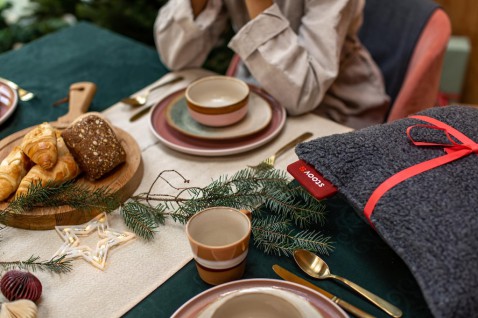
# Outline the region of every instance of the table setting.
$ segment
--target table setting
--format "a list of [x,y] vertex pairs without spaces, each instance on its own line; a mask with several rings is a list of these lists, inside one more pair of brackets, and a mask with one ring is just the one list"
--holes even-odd
[[[210,115],[194,118],[190,110],[194,105],[192,87],[209,77],[224,83],[228,79],[205,69],[192,69],[172,72],[164,68],[153,49],[87,23],[80,24],[34,42],[19,51],[0,55],[0,59],[7,67],[0,75],[6,79],[0,104],[5,107],[16,106],[0,123],[1,144],[8,145],[0,160],[11,150],[10,137],[25,129],[31,129],[44,122],[55,123],[68,114],[84,120],[83,114],[108,122],[122,146],[133,145],[134,151],[126,147],[126,160],[94,182],[118,187],[122,206],[106,213],[86,213],[74,220],[58,216],[47,222],[27,220],[25,226],[16,224],[12,216],[0,230],[0,265],[38,256],[37,262],[65,258],[71,267],[66,272],[31,271],[42,284],[42,295],[36,301],[38,317],[84,317],[88,315],[111,317],[204,317],[233,316],[246,308],[253,314],[290,317],[439,317],[434,302],[412,263],[386,233],[392,232],[379,219],[383,216],[377,208],[372,217],[372,226],[359,212],[363,203],[344,190],[339,163],[331,170],[319,160],[334,161],[337,152],[355,155],[347,146],[335,148],[326,142],[341,144],[341,139],[352,138],[358,132],[313,114],[290,117],[276,100],[257,85],[247,85],[247,109],[235,106],[242,113],[233,118],[234,122],[216,126],[199,123]],[[246,212],[240,207],[197,205],[192,215],[185,212],[194,201],[181,196],[195,190],[205,194],[210,186],[226,184],[243,175],[254,179],[266,164],[266,176],[280,175],[289,187],[306,193],[305,188],[287,172],[287,167],[300,159],[305,160],[339,189],[339,194],[320,201],[313,200],[314,207],[323,206],[324,217],[309,233],[311,240],[323,239],[327,248],[312,251],[323,259],[322,267],[341,278],[340,282],[315,276],[302,269],[298,246],[281,253],[263,247],[258,224],[270,227],[274,206],[265,204],[255,205]],[[138,231],[132,208],[146,209],[171,197],[179,202],[152,230]],[[221,256],[206,238],[195,235],[205,228],[211,233],[222,227],[223,232],[218,237],[228,237],[239,227],[246,230],[231,240],[217,245],[238,246],[233,255]],[[18,65],[32,63],[32,57],[42,58],[48,52],[56,50],[58,42],[62,44],[57,61],[30,64],[30,76],[22,75]],[[85,89],[77,85],[95,88],[78,112],[72,111],[76,98],[85,101]],[[53,124],[57,129],[69,129],[77,122],[73,119],[64,122],[64,126]],[[92,39],[90,48],[84,48],[77,43],[84,38]],[[116,178],[118,169],[127,169],[130,176]],[[2,311],[8,312],[8,300],[2,295]],[[209,209],[220,210],[210,219],[204,217]],[[67,103],[52,105],[66,95]],[[62,72],[56,65],[67,65],[70,69]],[[200,225],[188,230],[192,219]],[[215,90],[216,84],[200,92]],[[13,268],[2,267],[4,274]],[[324,153],[314,153],[315,146]],[[48,68],[50,79],[44,79]],[[228,273],[219,277],[216,272]]]
[[[159,165],[166,170],[183,166],[177,163],[183,161],[183,165],[196,166],[192,171],[197,171],[195,177],[197,181],[209,182],[210,178],[218,177],[224,174],[228,171],[232,172],[239,170],[245,166],[245,162],[252,164],[261,162],[264,155],[260,154],[250,155],[238,162],[238,158],[219,157],[212,165],[208,162],[200,162],[203,160],[192,160],[187,151],[183,158],[174,150],[168,149],[168,145],[162,149],[157,147],[158,143],[156,136],[152,135],[148,138],[139,138],[145,134],[144,127],[134,129],[143,120],[154,120],[146,117],[137,122],[136,124],[129,121],[130,111],[121,102],[105,110],[102,114],[117,126],[123,127],[122,129],[129,132],[136,140],[140,149],[144,168],[143,178],[137,192],[145,192],[152,182],[152,178],[155,177],[154,171],[152,165],[147,163],[155,161],[155,165]],[[118,290],[119,294],[132,297],[145,297],[144,291],[142,295],[133,286],[137,286],[144,290],[144,286],[148,281],[151,282],[152,277],[145,274],[145,270],[155,274],[153,279],[167,279],[170,274],[180,268],[192,258],[189,246],[185,240],[183,231],[181,227],[172,223],[167,226],[168,230],[161,228],[159,242],[149,242],[143,246],[146,250],[139,248],[136,244],[142,245],[137,239],[127,243],[123,246],[116,249],[108,259],[116,256],[121,249],[125,253],[131,254],[122,262],[127,268],[117,268],[118,272],[126,271],[130,271],[134,268],[138,275],[132,275],[139,281],[134,284],[128,284],[128,294],[125,295],[125,290]],[[26,231],[12,227],[7,227],[1,232],[4,238],[2,243],[6,243],[16,245],[15,239],[21,237],[23,242],[26,243],[26,237],[35,241],[39,240],[45,242],[42,249],[36,250],[41,256],[43,253],[43,249],[51,249],[52,245],[56,247],[53,250],[59,249],[61,241],[51,239],[57,237],[57,234],[50,231],[43,231],[35,232],[33,236],[29,235],[29,231]],[[82,268],[88,271],[89,267],[87,261],[83,264],[75,260],[75,268],[74,272],[78,272],[78,276],[69,274],[64,277],[52,277],[47,280],[53,286],[60,285],[65,287],[78,284],[77,288],[82,288],[84,292],[79,291],[80,294],[87,294],[87,290],[92,287],[79,282],[84,276],[81,272]],[[74,307],[73,302],[68,306],[68,300],[56,297],[49,298],[53,303],[49,303],[44,292],[44,300],[39,307],[39,315],[60,316],[67,313],[62,311]],[[128,260],[135,259],[141,259],[140,255],[151,254],[155,248],[161,249],[160,258],[168,262],[162,262],[158,263],[156,259],[154,265],[148,261],[144,262],[140,265],[137,261],[131,262]],[[200,70],[191,70],[180,74],[185,79],[193,79],[210,73]],[[120,216],[113,213],[108,218],[111,226],[120,231],[125,231],[124,225],[119,224]],[[107,282],[99,278],[98,274],[93,273],[94,280],[95,284]],[[55,293],[58,292],[62,295],[69,295],[62,287],[58,287]],[[179,82],[170,86],[173,90],[175,85],[187,85],[188,82]],[[161,245],[165,244],[168,245],[167,241],[175,251],[166,249]],[[160,79],[159,82],[168,78],[178,74],[166,74],[164,79]],[[15,259],[6,251],[4,256],[8,259]],[[106,274],[113,271],[108,264],[105,270]],[[78,309],[77,316],[81,316],[87,313]],[[42,273],[37,273],[38,277],[42,280],[46,280]],[[69,283],[65,285],[61,283],[61,279],[68,279]],[[108,293],[110,297],[116,297],[113,291]],[[234,149],[234,152],[247,152],[246,148],[239,151]],[[58,223],[55,227],[57,232],[61,231]],[[62,302],[62,306],[55,305],[56,302]],[[115,284],[109,277],[109,284]],[[283,136],[284,139],[288,141],[289,136]],[[32,244],[24,244],[27,249]],[[104,305],[104,310],[112,309]],[[156,288],[157,282],[150,287]],[[13,256],[19,252],[15,249]],[[105,275],[103,279],[107,279],[109,275]],[[87,311],[88,307],[81,306]],[[168,271],[164,271],[163,268],[168,268]],[[48,285],[43,289],[48,290]],[[211,156],[207,152],[206,157]],[[161,270],[165,275],[159,273]],[[161,246],[154,246],[159,243]],[[76,92],[73,88],[71,92]],[[158,156],[163,158],[158,160]],[[121,280],[121,276],[116,278]],[[112,316],[117,316],[114,312]],[[108,314],[105,310],[104,315]],[[151,113],[154,114],[154,108]],[[210,171],[205,174],[204,171]],[[145,289],[148,292],[152,291]],[[71,299],[74,302],[77,300]]]

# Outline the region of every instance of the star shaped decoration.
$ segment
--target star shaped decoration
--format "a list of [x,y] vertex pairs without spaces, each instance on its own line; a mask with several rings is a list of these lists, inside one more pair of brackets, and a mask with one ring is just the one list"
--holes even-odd
[[[64,242],[51,259],[63,256],[67,259],[72,259],[80,257],[101,270],[105,268],[106,259],[110,248],[123,243],[135,237],[135,234],[129,232],[116,230],[109,227],[106,213],[102,213],[97,216],[88,222],[80,225],[62,226],[56,226],[55,229]],[[94,251],[88,246],[80,245],[80,241],[79,236],[87,236],[96,231],[100,239],[96,244],[96,248]]]

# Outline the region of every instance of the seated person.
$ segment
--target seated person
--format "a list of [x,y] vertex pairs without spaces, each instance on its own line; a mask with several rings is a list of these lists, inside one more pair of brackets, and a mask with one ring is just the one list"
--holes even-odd
[[260,85],[282,104],[291,116],[313,111],[350,127],[357,128],[384,122],[390,98],[386,95],[381,72],[359,40],[357,34],[362,22],[364,0],[171,0],[160,9],[155,24],[155,41],[162,62],[172,70],[201,67],[212,49],[218,43],[230,17],[235,34],[228,45],[242,60],[234,75],[247,81]]

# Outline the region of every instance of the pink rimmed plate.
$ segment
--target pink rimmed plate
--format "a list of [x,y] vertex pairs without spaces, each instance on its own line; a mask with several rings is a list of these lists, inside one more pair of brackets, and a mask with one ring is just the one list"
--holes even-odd
[[281,280],[271,279],[245,279],[215,286],[205,291],[192,298],[175,311],[171,318],[193,318],[198,317],[212,306],[223,298],[240,291],[242,294],[248,291],[252,292],[261,288],[271,288],[280,290],[284,292],[293,294],[300,297],[302,302],[306,302],[318,311],[317,317],[326,318],[347,318],[348,316],[343,310],[330,300],[316,291],[298,284]]
[[286,112],[284,108],[271,96],[260,88],[251,85],[251,91],[263,100],[268,103],[272,111],[272,116],[267,126],[258,132],[254,134],[239,138],[227,140],[211,140],[195,138],[182,133],[168,124],[167,115],[168,107],[178,99],[184,92],[184,88],[169,95],[153,107],[150,117],[150,127],[154,135],[165,145],[175,150],[185,153],[203,156],[220,156],[236,154],[248,151],[256,148],[270,141],[279,134],[285,124]]
[[17,106],[18,102],[18,96],[17,91],[10,86],[6,83],[0,80],[0,125],[11,116]]

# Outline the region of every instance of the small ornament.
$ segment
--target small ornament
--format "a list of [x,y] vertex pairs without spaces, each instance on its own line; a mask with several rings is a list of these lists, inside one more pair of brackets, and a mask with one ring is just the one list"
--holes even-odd
[[0,314],[0,318],[16,318],[20,317],[25,318],[33,318],[37,317],[37,307],[35,303],[30,300],[24,299],[15,301],[2,304]]
[[22,271],[16,270],[11,270],[4,274],[0,281],[0,289],[2,293],[8,300],[12,301],[20,299],[27,299],[35,302],[39,299],[42,293],[42,285],[38,278],[29,272]]
[[[82,225],[64,226],[56,226],[55,229],[64,241],[64,242],[57,252],[55,253],[51,259],[65,255],[65,259],[69,259],[81,257],[94,266],[102,270],[104,269],[108,251],[112,247],[123,243],[135,237],[133,233],[127,232],[123,232],[110,228],[108,222],[106,213],[101,213],[90,221]],[[88,236],[93,232],[96,230],[100,239],[97,243],[95,251],[93,251],[89,246],[81,246],[79,236]]]

